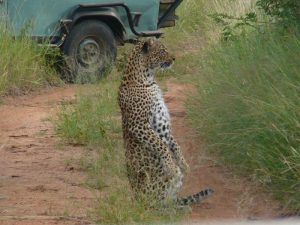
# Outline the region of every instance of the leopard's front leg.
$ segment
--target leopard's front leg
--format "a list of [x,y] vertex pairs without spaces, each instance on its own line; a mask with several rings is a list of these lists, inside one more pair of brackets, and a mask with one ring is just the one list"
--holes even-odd
[[169,143],[169,147],[173,155],[174,160],[176,163],[180,168],[183,173],[185,173],[189,170],[189,166],[186,161],[183,155],[179,145],[178,144],[172,135],[170,135]]

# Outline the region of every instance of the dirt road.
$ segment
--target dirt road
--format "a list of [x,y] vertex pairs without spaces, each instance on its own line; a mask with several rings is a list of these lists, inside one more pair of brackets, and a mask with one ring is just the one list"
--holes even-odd
[[[73,156],[78,156],[84,152],[80,147],[72,146],[61,146],[60,142],[54,133],[49,117],[57,111],[59,103],[63,101],[69,101],[75,98],[75,87],[66,87],[62,88],[54,88],[30,95],[6,99],[0,107],[0,225],[27,225],[54,224],[71,225],[90,224],[87,218],[89,211],[93,208],[96,192],[88,189],[83,185],[87,174],[71,167],[67,167],[66,160]],[[237,178],[227,169],[217,164],[214,159],[205,154],[199,140],[185,118],[186,113],[183,105],[187,91],[192,89],[187,85],[179,85],[170,81],[166,83],[169,89],[165,96],[171,114],[174,134],[182,148],[190,166],[190,172],[186,179],[182,194],[188,194],[196,192],[205,187],[209,186],[215,189],[215,195],[202,204],[193,207],[193,213],[187,218],[187,222],[212,219],[237,218],[250,218],[273,217],[279,214],[278,208],[266,194],[259,194],[259,189],[245,179]]]
[[[55,137],[52,124],[49,118],[58,108],[58,104],[63,101],[68,101],[74,98],[75,88],[71,87],[55,88],[31,95],[7,99],[0,107],[0,224],[15,225],[63,224],[61,225],[87,224],[85,218],[88,212],[92,207],[94,198],[94,193],[83,186],[87,175],[73,168],[67,168],[65,161],[71,157],[82,154],[82,150],[76,147],[60,146],[59,140]],[[68,219],[60,217],[68,217]]]

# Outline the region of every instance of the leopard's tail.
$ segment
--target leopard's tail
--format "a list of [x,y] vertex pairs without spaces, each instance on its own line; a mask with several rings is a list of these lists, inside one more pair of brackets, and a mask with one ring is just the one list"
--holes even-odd
[[211,188],[207,188],[195,194],[189,196],[177,198],[176,203],[179,205],[189,205],[202,202],[205,199],[214,193],[214,192]]

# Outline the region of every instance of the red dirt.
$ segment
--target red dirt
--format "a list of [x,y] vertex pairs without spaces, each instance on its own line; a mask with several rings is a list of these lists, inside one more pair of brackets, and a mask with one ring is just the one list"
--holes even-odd
[[[31,95],[5,99],[4,104],[0,106],[0,225],[35,225],[48,224],[71,225],[89,224],[88,215],[93,208],[97,193],[84,187],[87,175],[83,172],[67,165],[66,160],[83,154],[83,150],[77,146],[62,146],[59,140],[54,134],[53,127],[48,118],[57,111],[60,103],[66,101],[72,101],[75,97],[75,87],[66,87],[62,88],[55,88]],[[234,218],[271,218],[279,214],[277,206],[266,193],[260,193],[258,188],[249,181],[236,176],[229,170],[215,162],[214,158],[209,156],[204,152],[200,142],[185,117],[186,113],[183,103],[191,86],[179,84],[169,81],[167,85],[168,91],[165,96],[171,114],[174,135],[179,143],[190,166],[190,172],[186,178],[182,194],[191,194],[209,186],[215,190],[215,195],[203,203],[193,207],[193,213],[186,218],[188,222],[201,220]]]
[[[60,224],[64,225],[85,224],[90,224],[85,221],[88,210],[93,208],[94,195],[91,191],[83,187],[86,178],[86,174],[66,165],[66,160],[82,153],[82,149],[72,146],[60,146],[59,140],[55,137],[52,124],[49,118],[58,108],[59,103],[63,101],[69,101],[73,99],[75,95],[74,87],[66,87],[64,88],[55,88],[31,95],[6,99],[0,107],[0,218],[0,224],[10,225],[14,224],[19,225]],[[59,216],[65,216],[70,218],[62,218]]]

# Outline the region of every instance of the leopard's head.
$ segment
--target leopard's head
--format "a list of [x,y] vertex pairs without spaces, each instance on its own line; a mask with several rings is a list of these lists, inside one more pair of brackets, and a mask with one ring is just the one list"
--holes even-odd
[[123,81],[124,84],[138,84],[149,85],[154,82],[154,77],[156,69],[165,69],[170,68],[173,63],[175,59],[173,55],[169,53],[167,49],[164,44],[157,40],[152,39],[148,39],[143,41],[139,41],[136,45],[131,54],[128,61],[124,72]]
[[143,63],[145,68],[148,68],[152,70],[159,69],[165,69],[170,68],[173,63],[175,59],[175,57],[171,54],[169,52],[163,43],[157,40],[151,39],[147,39],[149,40],[143,41],[140,45],[141,54],[143,57]]

